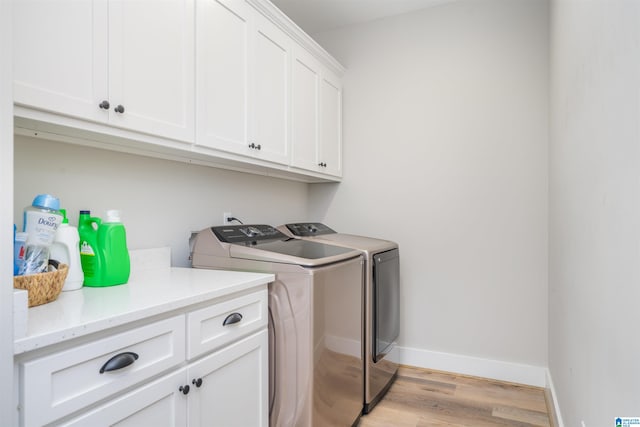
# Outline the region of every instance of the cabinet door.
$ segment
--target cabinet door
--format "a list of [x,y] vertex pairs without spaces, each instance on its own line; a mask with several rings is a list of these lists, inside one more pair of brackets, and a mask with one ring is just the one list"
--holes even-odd
[[292,40],[278,27],[259,13],[255,12],[256,17],[254,39],[255,43],[252,68],[255,72],[252,82],[252,94],[251,129],[249,141],[259,147],[255,156],[267,160],[285,164],[289,164],[289,75]]
[[319,170],[318,162],[319,126],[319,85],[320,81],[319,64],[307,51],[296,45],[292,61],[292,90],[291,120],[292,124],[291,153],[291,164],[296,167],[312,170]]
[[244,0],[197,0],[197,35],[196,40],[197,56],[197,133],[196,144],[212,148],[243,154],[249,154],[248,141],[248,90],[250,19],[252,10]]
[[326,72],[322,75],[320,94],[320,150],[319,159],[323,166],[324,172],[333,175],[338,176],[342,176],[342,87],[339,79],[331,74]]
[[107,60],[108,16],[106,0],[81,1],[73,0],[22,0],[13,2],[14,18],[13,22],[14,52],[14,103],[89,120],[107,122],[108,110],[99,108],[100,101],[108,99],[107,74],[108,69]]
[[109,426],[128,427],[153,426],[184,426],[187,414],[187,397],[178,389],[184,385],[186,368],[184,368],[153,382],[143,386],[130,393],[117,398],[61,425],[68,427],[105,427]]
[[[112,125],[183,141],[194,142],[194,95],[194,69],[195,65],[194,50],[194,23],[195,19],[193,0],[165,0],[154,2],[152,6],[145,0],[111,0],[109,4],[109,83],[111,108],[110,121]],[[114,109],[121,105],[125,111],[120,113]]]
[[[268,426],[268,368],[267,364],[268,350],[268,341],[267,330],[263,331],[231,345],[220,351],[210,355],[188,367],[188,381],[191,385],[195,381],[192,391],[189,395],[189,426],[194,427],[224,426],[225,427]],[[198,380],[201,380],[201,385],[197,387]]]

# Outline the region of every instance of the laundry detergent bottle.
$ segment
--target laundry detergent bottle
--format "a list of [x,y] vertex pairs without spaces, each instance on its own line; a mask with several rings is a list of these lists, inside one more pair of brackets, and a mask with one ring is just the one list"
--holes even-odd
[[60,203],[58,198],[48,194],[39,194],[33,201],[32,205],[25,208],[24,213],[24,226],[23,231],[27,233],[27,237],[25,247],[24,263],[20,266],[19,274],[23,275],[41,273],[47,270],[50,253],[50,248],[53,242],[57,229],[62,221],[62,217],[59,212]]
[[130,273],[130,259],[126,241],[126,230],[120,219],[120,211],[116,210],[108,210],[106,213],[106,218],[98,228],[98,249],[101,254],[103,263],[102,267],[101,284],[95,286],[109,286],[123,284],[127,283]]
[[102,269],[102,264],[98,249],[98,228],[101,223],[101,219],[96,217],[91,217],[89,210],[81,210],[79,214],[78,226],[79,238],[79,249],[81,264],[84,275],[84,286],[99,286],[100,276]]
[[84,285],[91,287],[103,287],[123,284],[127,283],[130,273],[130,260],[126,240],[126,230],[120,219],[120,212],[116,210],[109,210],[105,219],[90,216],[90,211],[81,211],[79,222],[80,244],[80,254],[82,266],[84,273]]
[[62,291],[68,291],[80,289],[82,287],[84,278],[81,262],[79,248],[79,233],[76,227],[70,226],[65,209],[60,209],[63,218],[60,226],[58,227],[50,253],[50,258],[68,265],[68,273],[63,286]]

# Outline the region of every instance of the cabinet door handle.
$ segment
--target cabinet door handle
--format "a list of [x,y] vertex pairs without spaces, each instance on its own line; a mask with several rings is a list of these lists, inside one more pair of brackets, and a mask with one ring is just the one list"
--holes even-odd
[[107,110],[110,108],[110,104],[107,100],[104,100],[99,104],[99,108]]
[[192,384],[199,388],[202,384],[203,382],[202,378],[197,378],[199,379],[194,379],[192,380]]
[[243,317],[241,313],[235,312],[227,316],[223,322],[223,326],[225,326],[237,323],[241,321]]
[[126,352],[115,355],[111,358],[102,366],[100,370],[100,374],[111,371],[118,370],[130,365],[136,361],[139,357],[137,353],[131,352]]
[[190,390],[190,386],[189,385],[179,386],[179,391],[186,395],[188,394]]
[[254,149],[256,147],[254,143],[252,143],[248,145],[248,147]]
[[114,110],[117,113],[122,113],[120,114],[124,113],[125,110],[123,106],[121,105],[119,105],[115,107]]
[[319,166],[323,167],[327,167],[327,164],[324,162],[322,162],[318,164]]
[[261,150],[261,145],[259,144],[254,147],[258,150]]

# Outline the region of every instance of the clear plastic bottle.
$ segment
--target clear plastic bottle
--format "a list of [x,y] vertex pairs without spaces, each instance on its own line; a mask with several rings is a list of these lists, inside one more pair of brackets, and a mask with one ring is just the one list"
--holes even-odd
[[46,272],[48,264],[50,247],[53,242],[56,232],[62,220],[62,216],[59,213],[60,203],[58,198],[48,194],[37,195],[31,206],[26,207],[24,211],[24,230],[27,234],[24,264],[21,266],[19,274],[33,274]]
[[68,265],[68,271],[62,291],[68,291],[80,289],[83,284],[84,277],[81,265],[79,247],[79,236],[78,229],[70,225],[64,208],[59,210],[63,217],[62,222],[56,233],[54,241],[50,251],[50,257],[60,262]]

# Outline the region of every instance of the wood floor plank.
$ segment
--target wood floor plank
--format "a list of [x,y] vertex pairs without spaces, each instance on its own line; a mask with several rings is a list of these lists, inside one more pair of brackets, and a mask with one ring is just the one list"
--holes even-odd
[[509,420],[525,422],[536,426],[545,427],[550,427],[549,417],[546,412],[533,411],[510,407],[497,406],[499,407],[494,407],[492,414],[495,417],[503,418]]
[[401,427],[426,427],[439,426],[480,427],[503,426],[519,427],[550,426],[543,389],[527,386],[412,367],[401,366],[396,380],[388,392],[371,413],[362,417],[359,426],[364,427],[396,426]]
[[543,390],[509,383],[501,383],[497,381],[461,378],[461,382],[456,389],[456,394],[462,398],[468,398],[482,402],[487,405],[498,404],[507,400],[510,406],[535,411],[547,411],[546,403]]

